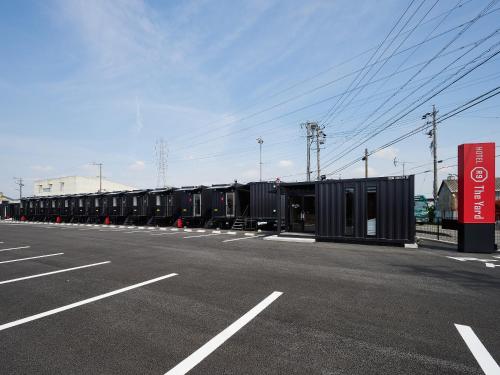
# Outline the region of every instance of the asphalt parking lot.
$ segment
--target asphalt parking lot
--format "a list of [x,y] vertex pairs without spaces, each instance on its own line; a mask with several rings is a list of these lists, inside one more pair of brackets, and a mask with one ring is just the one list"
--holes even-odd
[[294,243],[267,241],[264,234],[248,235],[232,232],[156,230],[122,227],[1,223],[0,231],[0,373],[6,374],[228,374],[497,374],[500,357],[500,256],[464,254],[443,250],[323,243]]

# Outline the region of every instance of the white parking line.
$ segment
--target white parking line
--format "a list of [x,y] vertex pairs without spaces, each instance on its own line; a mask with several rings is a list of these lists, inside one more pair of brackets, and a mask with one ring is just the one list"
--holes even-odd
[[13,279],[2,281],[0,281],[0,285],[5,284],[11,283],[24,280],[41,277],[50,275],[55,274],[81,269],[97,266],[110,263],[110,261],[104,261],[106,262],[102,262],[81,266],[75,267],[44,273]]
[[455,324],[455,326],[458,331],[483,371],[487,375],[496,375],[500,374],[500,368],[493,358],[478,338],[473,331],[471,327],[463,325]]
[[183,237],[184,239],[195,238],[205,237],[212,236],[217,236],[221,234],[219,233],[214,233],[210,234],[199,235],[191,236],[187,236]]
[[19,247],[9,248],[4,249],[0,249],[0,252],[9,251],[20,249],[24,249],[32,247],[30,246],[23,246]]
[[151,236],[158,236],[173,235],[182,234],[182,232],[176,232],[172,233],[165,233],[151,234]]
[[127,231],[121,232],[126,234],[135,233],[146,233],[144,232],[139,230],[136,230],[132,231]]
[[24,318],[11,322],[0,325],[0,331],[20,325],[55,314],[61,312],[90,303],[118,294],[134,289],[150,284],[178,275],[177,273],[172,273],[160,277],[136,284],[123,288],[103,294],[67,305],[51,310],[47,311]]
[[183,375],[191,370],[226,341],[252,320],[278,298],[284,293],[275,291],[237,320],[185,359],[165,374],[166,375]]
[[259,235],[255,236],[249,236],[240,238],[230,239],[222,241],[223,242],[228,242],[244,240],[254,239],[262,237],[264,237],[264,235]]
[[38,256],[23,258],[16,259],[4,261],[1,261],[0,264],[17,262],[22,261],[35,259],[48,257],[60,255],[62,255],[65,253],[56,253],[54,254],[50,254]]

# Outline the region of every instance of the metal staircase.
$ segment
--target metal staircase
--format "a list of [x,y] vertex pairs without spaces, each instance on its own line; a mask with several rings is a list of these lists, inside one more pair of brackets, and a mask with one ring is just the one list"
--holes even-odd
[[248,210],[248,206],[247,206],[241,216],[236,217],[232,225],[231,229],[234,230],[245,230],[247,227],[247,219],[246,214]]

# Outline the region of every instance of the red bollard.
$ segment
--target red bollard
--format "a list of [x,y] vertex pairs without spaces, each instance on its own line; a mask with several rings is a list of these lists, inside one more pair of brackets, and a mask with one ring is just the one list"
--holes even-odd
[[183,223],[181,218],[178,218],[177,221],[177,228],[183,228]]
[[62,221],[60,216],[57,216],[56,221],[56,223],[61,223],[61,221]]
[[21,217],[21,221],[26,221],[26,217],[24,215]]
[[106,225],[110,225],[111,221],[110,223],[110,219],[109,216],[106,216],[104,223]]

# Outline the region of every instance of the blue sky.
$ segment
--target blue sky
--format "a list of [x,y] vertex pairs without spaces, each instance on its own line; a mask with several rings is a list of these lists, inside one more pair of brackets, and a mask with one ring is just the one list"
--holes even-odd
[[[103,162],[105,177],[136,187],[155,187],[154,143],[160,136],[169,143],[167,182],[174,186],[258,180],[258,137],[262,135],[265,179],[303,180],[305,167],[305,138],[299,124],[309,120],[321,121],[337,100],[341,100],[326,127],[327,140],[322,160],[328,174],[361,155],[366,146],[369,151],[422,124],[421,116],[435,103],[441,114],[500,84],[500,54],[400,121],[362,145],[364,137],[421,96],[492,46],[495,52],[500,35],[494,34],[476,46],[472,44],[492,34],[498,27],[499,3],[454,40],[458,32],[488,5],[490,1],[457,1],[415,0],[396,29],[372,62],[379,60],[366,75],[363,89],[341,96],[367,62],[410,1],[222,1],[91,1],[93,0],[0,1],[0,133],[2,141],[0,191],[16,196],[13,176],[25,178],[27,195],[32,193],[33,179],[69,175],[96,175],[97,169],[91,161]],[[438,157],[443,160],[440,178],[456,172],[456,150],[459,143],[478,141],[500,141],[500,96],[496,97],[440,124],[438,136]],[[394,156],[405,162],[408,173],[420,173],[432,168],[429,140],[423,132],[370,156],[370,175],[402,174],[401,166],[393,167]],[[432,174],[417,174],[416,192],[431,195]],[[364,169],[360,162],[330,177],[361,177]],[[332,164],[335,157],[351,147],[353,152]],[[439,56],[416,75],[425,62]],[[364,134],[354,131],[368,125]],[[431,79],[450,63],[449,69]],[[440,49],[454,41],[439,55]],[[425,40],[419,48],[411,47]],[[389,60],[382,59],[399,52]]]

